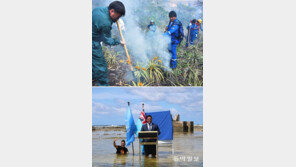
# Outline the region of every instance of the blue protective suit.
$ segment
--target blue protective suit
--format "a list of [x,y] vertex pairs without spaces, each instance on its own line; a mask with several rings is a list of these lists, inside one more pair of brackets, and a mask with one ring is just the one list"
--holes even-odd
[[110,17],[108,7],[99,7],[94,9],[93,8],[92,15],[92,78],[96,85],[101,86],[108,86],[107,67],[107,63],[104,56],[100,42],[102,42],[108,45],[116,45],[120,44],[120,41],[116,39],[111,38],[111,31],[113,22],[111,18]]
[[[188,44],[190,41],[191,46],[193,44],[194,40],[198,37],[199,31],[198,26],[196,24],[192,24],[190,27],[190,33],[189,38],[189,42],[188,43],[188,36],[187,39],[186,48],[188,45]],[[187,26],[188,32],[189,35],[189,26]]]
[[[193,44],[194,40],[198,39],[199,41],[199,30],[203,31],[203,30],[202,26],[196,24],[192,24],[190,30],[190,34],[189,41],[189,42],[188,42],[188,37],[188,35],[186,41],[187,41],[186,43],[186,47],[188,47],[188,44],[189,43],[190,41],[191,46]],[[189,35],[189,26],[187,26],[188,32]]]
[[168,26],[166,27],[168,28],[166,33],[165,34],[165,35],[169,35],[171,38],[171,44],[169,46],[169,50],[171,54],[171,58],[170,67],[173,69],[177,67],[177,46],[179,43],[178,37],[179,35],[179,20],[175,19],[175,21],[173,22],[169,22]]
[[153,36],[153,35],[156,31],[157,30],[157,26],[154,24],[150,24],[146,27],[149,29],[148,36]]
[[199,27],[201,30],[202,32],[203,30],[203,28],[201,24]]

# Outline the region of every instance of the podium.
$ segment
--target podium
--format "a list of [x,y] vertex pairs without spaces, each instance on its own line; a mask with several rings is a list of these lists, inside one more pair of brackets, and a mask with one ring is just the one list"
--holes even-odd
[[[138,131],[139,145],[139,155],[141,161],[141,145],[156,145],[156,154],[158,159],[158,131],[140,131],[139,133]],[[154,142],[142,142],[141,139],[156,139],[156,141]]]

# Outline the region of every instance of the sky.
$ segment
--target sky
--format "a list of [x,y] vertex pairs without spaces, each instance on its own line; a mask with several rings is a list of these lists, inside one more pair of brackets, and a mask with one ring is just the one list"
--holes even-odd
[[126,102],[130,102],[131,109],[135,122],[136,123],[142,108],[142,103],[146,104],[145,105],[145,112],[170,111],[174,118],[175,114],[180,114],[180,121],[194,121],[194,124],[203,125],[203,87],[92,87],[92,125],[125,125],[125,115],[128,106]]

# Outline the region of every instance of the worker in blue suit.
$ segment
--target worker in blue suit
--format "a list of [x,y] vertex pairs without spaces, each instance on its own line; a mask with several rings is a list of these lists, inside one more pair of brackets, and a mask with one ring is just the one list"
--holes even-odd
[[157,26],[156,26],[154,21],[152,20],[151,20],[149,25],[146,27],[149,29],[148,34],[149,37],[152,37],[156,31],[157,30]]
[[202,30],[203,32],[202,19],[198,19],[196,23],[198,30],[199,30],[197,34],[197,42],[199,42],[200,38],[200,34]]
[[197,24],[196,25],[197,21],[196,19],[193,19],[191,23],[189,25],[188,27],[187,25],[188,33],[189,38],[187,38],[186,47],[188,47],[188,43],[190,42],[191,46],[196,38],[197,39],[199,32],[199,28]]
[[93,9],[92,14],[92,74],[93,86],[107,86],[109,85],[108,81],[107,72],[107,63],[104,56],[102,49],[102,47],[100,43],[102,42],[108,45],[116,45],[120,44],[125,45],[124,41],[120,41],[111,37],[111,34],[112,24],[117,21],[120,17],[125,15],[125,8],[122,2],[118,1],[114,1],[107,7],[100,7]]
[[173,70],[174,69],[177,67],[177,45],[181,42],[180,38],[183,37],[183,33],[182,26],[181,22],[177,19],[177,15],[175,11],[170,11],[169,14],[170,21],[167,27],[166,28],[165,35],[169,35],[171,38],[171,42],[169,46],[169,50],[171,54],[171,57],[170,66]]

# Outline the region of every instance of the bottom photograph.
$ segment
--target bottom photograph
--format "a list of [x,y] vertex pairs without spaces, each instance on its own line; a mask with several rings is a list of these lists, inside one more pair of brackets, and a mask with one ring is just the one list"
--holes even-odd
[[151,167],[182,166],[194,166],[203,167],[203,87],[92,87],[92,167],[105,166],[147,166]]

